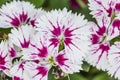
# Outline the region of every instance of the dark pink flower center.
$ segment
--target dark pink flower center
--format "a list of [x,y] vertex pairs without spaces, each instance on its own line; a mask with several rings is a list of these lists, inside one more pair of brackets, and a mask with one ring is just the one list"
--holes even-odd
[[106,32],[106,27],[102,26],[104,27],[99,27],[98,32],[97,30],[95,34],[91,34],[91,38],[92,44],[94,44],[104,41],[106,38],[105,34]]
[[55,28],[51,31],[53,35],[53,38],[50,39],[51,43],[50,45],[54,45],[55,48],[57,46],[61,43],[65,43],[67,45],[72,44],[72,41],[71,36],[73,36],[72,32],[75,30],[70,30],[69,28],[63,29],[64,28],[61,29],[60,27],[56,27],[58,28]]
[[10,16],[11,21],[12,19],[11,23],[13,26],[18,27],[23,24],[32,24],[30,25],[35,26],[35,19],[33,20],[30,19],[27,13],[26,15],[24,12],[21,12],[23,13],[18,16],[14,16],[14,18],[11,18]]
[[25,24],[26,23],[28,19],[28,15],[23,12],[21,12],[23,13],[19,15],[19,17],[14,16],[16,17],[12,18],[11,24],[14,26],[18,26],[17,27],[21,25],[21,24]]

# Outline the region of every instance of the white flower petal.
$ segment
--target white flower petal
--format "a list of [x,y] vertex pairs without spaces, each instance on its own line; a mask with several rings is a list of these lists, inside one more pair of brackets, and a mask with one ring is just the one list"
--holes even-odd
[[109,50],[110,55],[109,53],[108,57],[110,65],[110,68],[108,68],[108,73],[112,75],[110,76],[114,76],[116,78],[120,79],[120,75],[119,77],[120,71],[120,42],[116,42],[115,45],[112,45],[110,51]]
[[110,48],[109,44],[105,43],[103,44],[96,44],[91,46],[91,48],[90,53],[86,56],[85,60],[86,58],[87,62],[94,66],[96,66],[98,69],[107,70],[108,66],[109,68],[108,56],[108,52]]
[[34,32],[35,32],[33,27],[32,26],[24,25],[26,26],[22,26],[17,29],[16,28],[12,29],[10,35],[9,33],[9,38],[12,43],[20,48],[28,48],[30,44],[30,42],[34,34]]

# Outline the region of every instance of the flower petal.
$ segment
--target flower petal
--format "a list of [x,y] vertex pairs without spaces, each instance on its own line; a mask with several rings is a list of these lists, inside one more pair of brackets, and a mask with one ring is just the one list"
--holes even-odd
[[114,76],[116,78],[120,79],[120,75],[119,77],[120,71],[120,42],[116,42],[115,45],[111,46],[111,48],[109,52],[111,54],[108,55],[108,59],[110,64],[110,68],[108,68],[108,73],[112,75],[110,76]]

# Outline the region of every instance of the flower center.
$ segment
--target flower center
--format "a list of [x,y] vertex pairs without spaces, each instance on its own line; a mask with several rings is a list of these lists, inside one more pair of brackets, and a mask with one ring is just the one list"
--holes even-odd
[[58,38],[60,43],[64,43],[64,35],[62,33]]
[[48,60],[48,63],[53,66],[54,64],[55,66],[54,58],[52,55]]
[[101,42],[104,42],[106,40],[106,36],[103,36]]

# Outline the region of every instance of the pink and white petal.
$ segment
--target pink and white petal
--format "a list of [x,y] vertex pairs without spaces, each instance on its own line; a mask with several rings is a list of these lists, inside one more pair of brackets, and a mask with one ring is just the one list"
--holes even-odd
[[6,74],[9,76],[10,74],[9,73],[9,69],[10,69],[12,64],[11,59],[10,55],[9,57],[8,46],[8,41],[1,41],[0,46],[0,70],[1,70]]
[[[114,10],[116,0],[100,0],[102,1],[98,0],[88,0],[89,2],[89,8],[92,12],[91,13],[98,21],[100,19],[101,21],[101,18],[105,17],[110,24],[110,19],[112,18],[110,18],[112,15],[112,13]],[[94,7],[95,6],[97,7]]]
[[14,76],[21,78],[23,78],[24,67],[22,62],[20,63],[19,63],[13,66],[10,71],[11,75]]
[[[27,80],[28,79],[28,80],[32,80],[32,77],[28,71],[29,71],[27,68],[25,68],[26,63],[24,64],[24,63],[22,63],[19,65],[19,68],[20,68],[20,67],[22,65],[23,67],[21,67],[21,70],[20,69],[18,69],[18,67],[16,67],[16,65],[13,67],[14,68],[14,71],[11,69],[10,73],[11,72],[12,75],[13,76],[13,80]],[[18,70],[16,71],[16,69]],[[16,68],[15,67],[16,67]]]
[[116,18],[115,16],[115,18],[112,22],[110,27],[109,34],[114,37],[118,36],[120,33],[120,15],[118,14]]
[[[48,80],[48,72],[51,67],[49,66],[51,65],[44,65],[38,64],[31,62],[33,63],[27,63],[25,66],[26,69],[27,67],[29,74],[30,74],[32,79],[30,80]],[[31,75],[31,73],[32,73],[32,74]]]
[[114,38],[119,36],[120,34],[120,30],[118,28],[114,27],[113,26],[112,24],[108,30],[108,34],[107,38],[109,39],[106,40],[112,40]]
[[14,46],[9,40],[9,52],[11,59],[15,59],[13,58],[21,56],[18,52],[20,51],[17,49],[17,46]]
[[33,26],[36,26],[37,22],[37,18],[38,19],[43,15],[46,13],[43,9],[39,8],[41,9],[37,9],[36,12],[35,11],[31,18],[29,22],[27,23]]
[[109,67],[108,56],[108,52],[110,48],[109,44],[107,43],[103,43],[105,44],[96,44],[91,46],[91,48],[90,52],[86,57],[87,62],[96,67],[99,69],[105,70]]
[[22,49],[23,48],[28,48],[29,47],[32,36],[33,34],[34,36],[34,32],[35,32],[33,27],[29,25],[24,25],[26,26],[22,26],[17,29],[16,28],[12,29],[10,34],[9,35],[10,41],[15,45]]
[[110,68],[108,68],[108,72],[110,75],[115,77],[116,78],[120,79],[119,75],[120,73],[120,42],[116,42],[115,45],[111,46],[111,48],[109,52],[108,59],[110,64]]
[[35,33],[37,34],[35,35],[33,40],[31,42],[31,46],[30,44],[29,48],[23,50],[23,53],[26,53],[24,54],[23,55],[23,59],[27,60],[25,59],[30,60],[37,60],[42,59],[47,57],[49,52],[48,46],[50,46],[48,44],[49,42],[46,37],[46,36],[43,35],[39,33]]
[[22,59],[29,60],[38,60],[46,58],[48,55],[48,50],[46,46],[42,46],[44,47],[31,47],[28,49],[24,49],[23,51],[23,55]]
[[[82,69],[81,66],[81,62],[83,61],[78,62],[80,63],[75,62],[70,58],[74,56],[72,56],[66,55],[69,54],[64,51],[66,50],[64,50],[62,51],[55,57],[55,61],[56,65],[57,65],[61,68],[63,72],[67,73],[72,74],[76,72],[80,72],[78,71]],[[74,57],[74,58],[75,58],[76,57]]]

